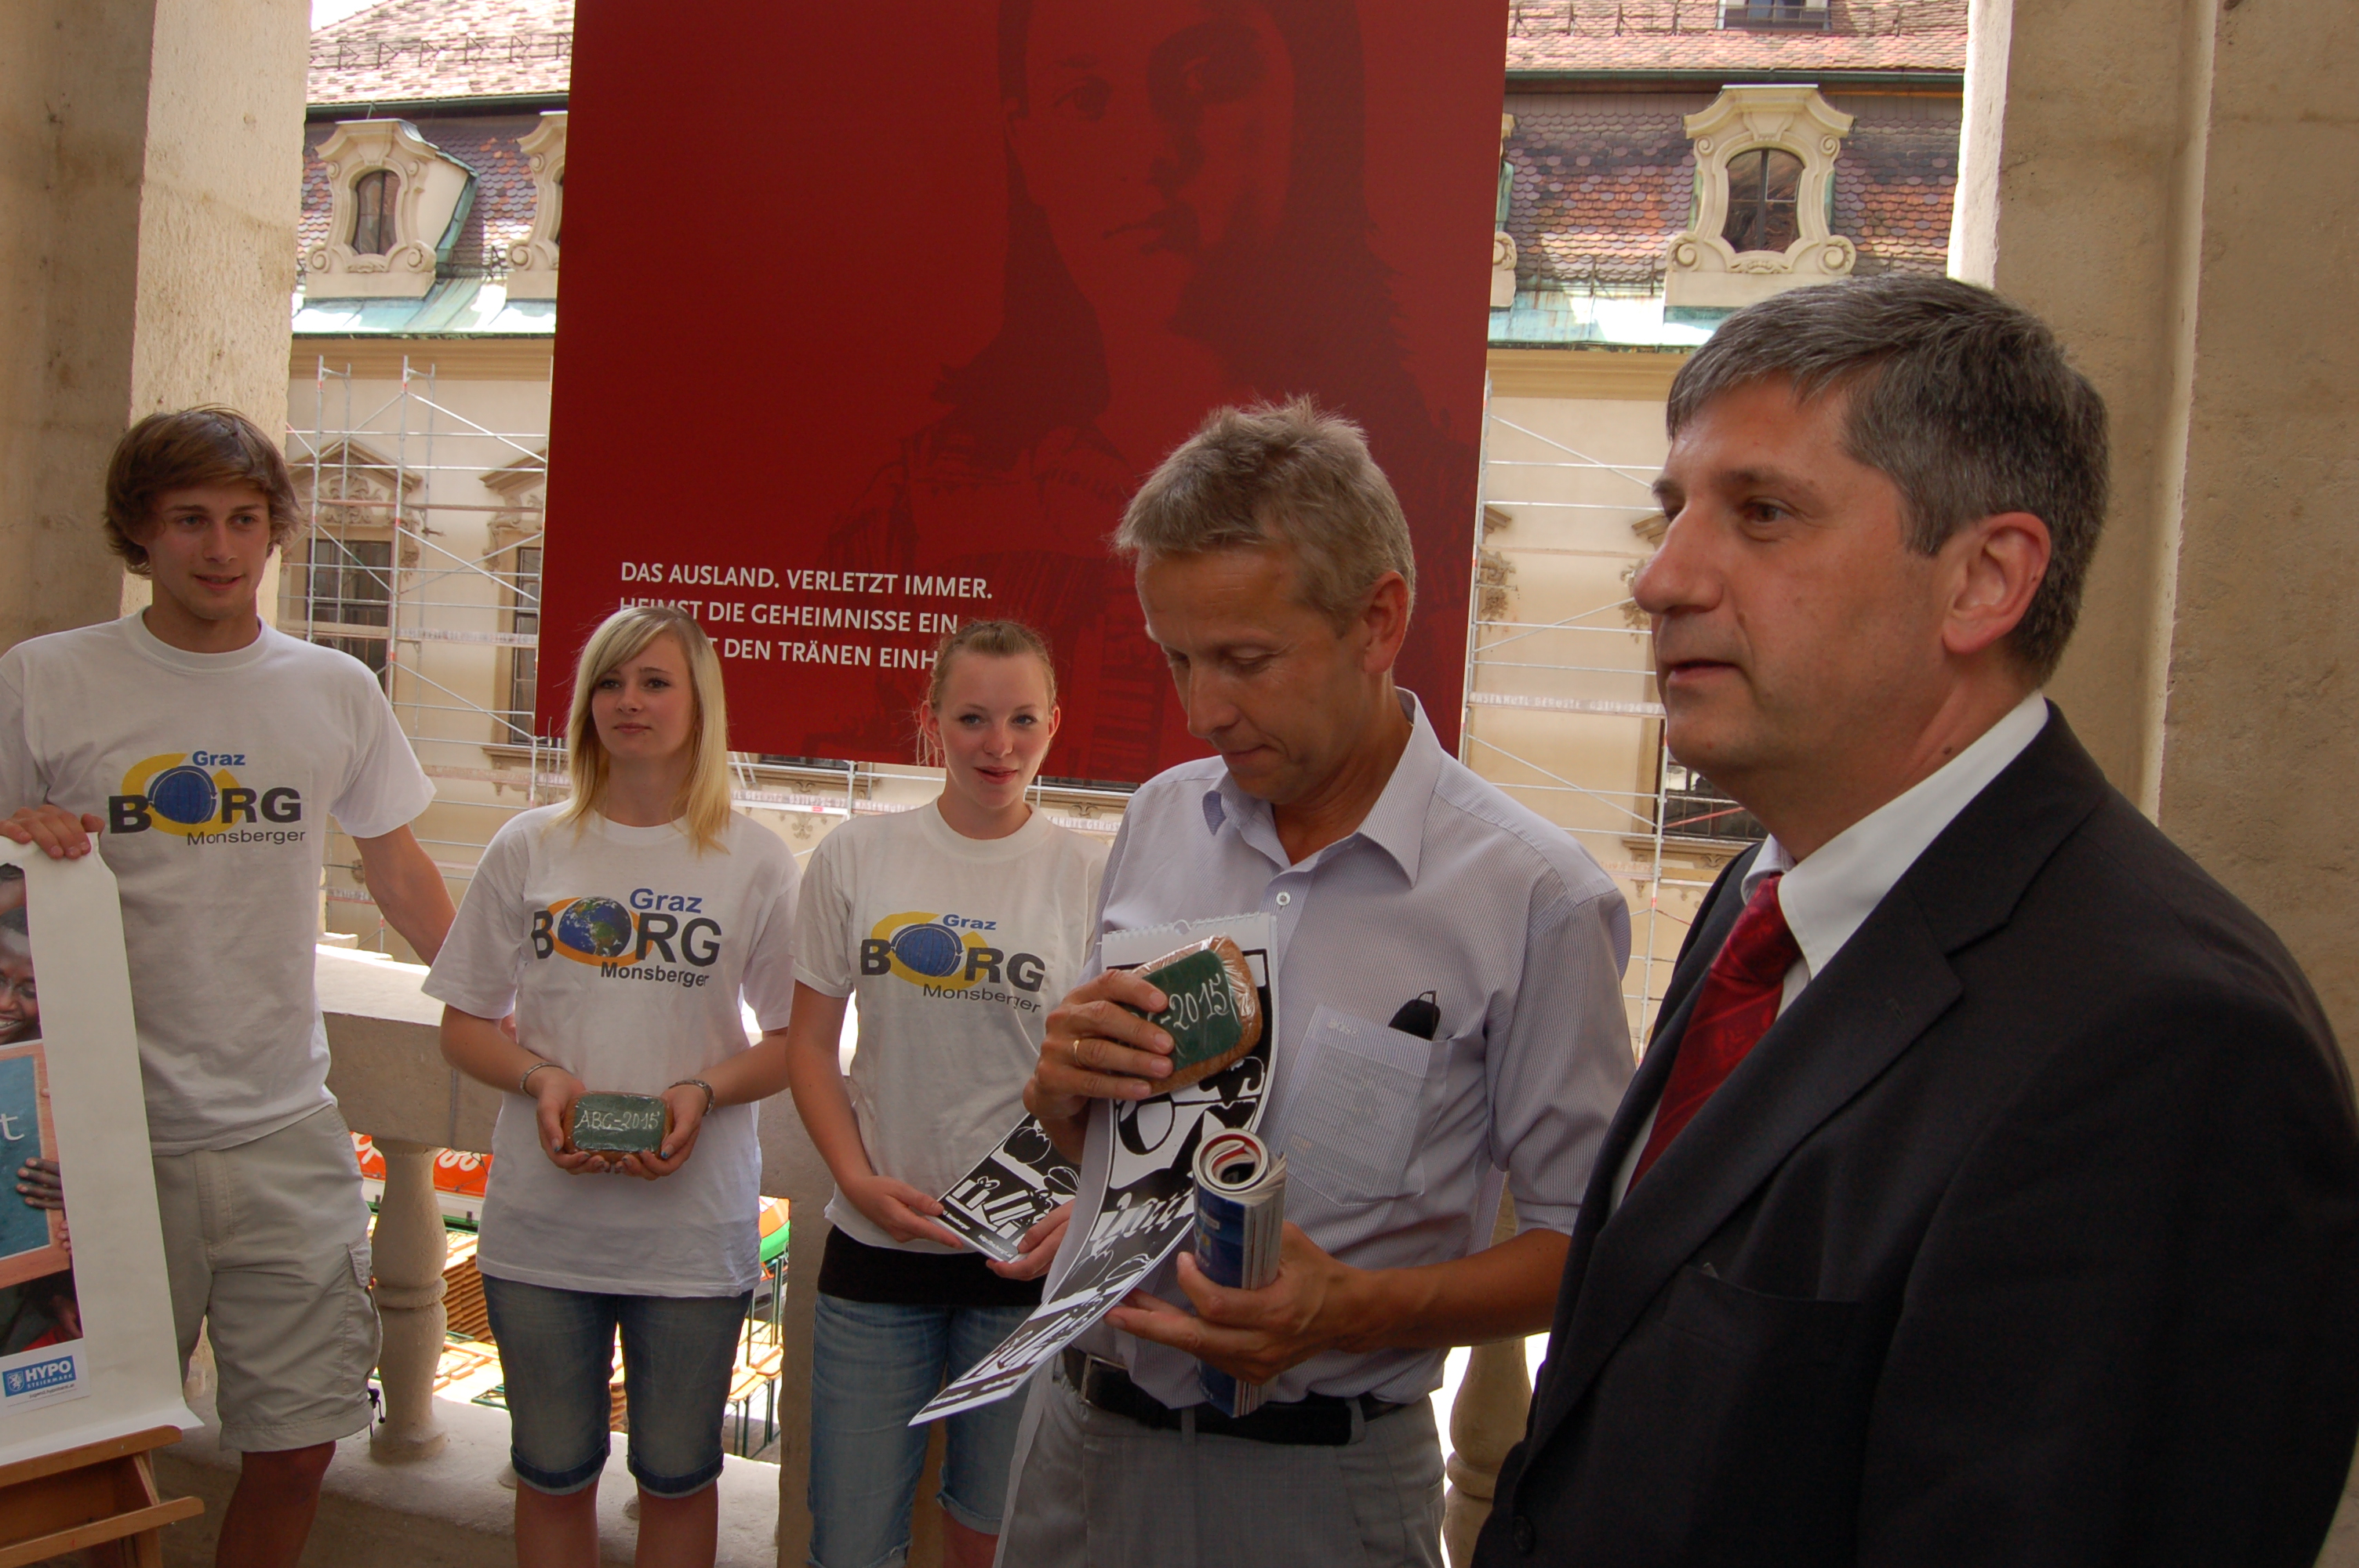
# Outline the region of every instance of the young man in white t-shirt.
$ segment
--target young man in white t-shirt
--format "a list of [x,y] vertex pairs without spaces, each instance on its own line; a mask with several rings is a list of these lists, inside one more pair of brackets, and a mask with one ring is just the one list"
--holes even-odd
[[256,595],[268,557],[299,526],[292,485],[279,451],[254,424],[226,409],[199,409],[143,418],[118,445],[107,476],[108,543],[155,586],[152,606],[117,621],[28,640],[0,654],[0,809],[19,805],[0,833],[63,859],[88,853],[95,834],[118,881],[170,1289],[183,1364],[207,1325],[217,1366],[223,1443],[245,1457],[216,1547],[220,1564],[295,1564],[307,1537],[336,1440],[367,1427],[366,1379],[377,1353],[366,1213],[350,1138],[324,1083],[329,1057],[311,983],[320,881],[331,813],[358,844],[368,889],[391,926],[430,961],[453,919],[447,888],[408,827],[433,792],[367,668],[342,653],[287,637],[261,622]]

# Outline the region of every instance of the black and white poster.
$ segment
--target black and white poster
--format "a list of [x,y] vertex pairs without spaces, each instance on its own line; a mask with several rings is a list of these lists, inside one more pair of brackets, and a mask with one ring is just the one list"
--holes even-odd
[[1174,1094],[1132,1102],[1096,1102],[1077,1207],[1042,1303],[1007,1340],[946,1388],[910,1421],[914,1426],[1015,1393],[1038,1365],[1091,1327],[1152,1272],[1190,1232],[1194,1219],[1194,1158],[1203,1137],[1228,1129],[1252,1130],[1258,1122],[1269,1078],[1276,1021],[1267,969],[1274,928],[1269,915],[1255,914],[1108,934],[1101,940],[1102,959],[1109,968],[1144,965],[1189,942],[1226,935],[1243,950],[1257,989],[1265,1025],[1259,1044],[1229,1067]]
[[1020,1257],[1020,1241],[1032,1227],[1078,1193],[1079,1171],[1052,1143],[1036,1118],[1027,1115],[988,1154],[939,1198],[943,1206],[938,1220],[984,1255],[1008,1263]]

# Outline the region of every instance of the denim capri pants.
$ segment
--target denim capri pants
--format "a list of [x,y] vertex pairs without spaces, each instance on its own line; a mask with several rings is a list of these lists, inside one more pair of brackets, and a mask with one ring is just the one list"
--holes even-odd
[[723,1469],[721,1433],[731,1374],[751,1296],[681,1298],[582,1292],[484,1276],[486,1304],[502,1366],[511,1424],[512,1464],[519,1481],[546,1495],[567,1495],[595,1485],[609,1457],[611,1357],[617,1327],[621,1333],[629,1433],[627,1461],[630,1473],[648,1496],[683,1498],[710,1486]]
[[[808,1496],[813,1524],[810,1561],[822,1568],[892,1568],[905,1562],[910,1542],[910,1511],[924,1460],[928,1433],[906,1423],[949,1381],[982,1359],[1029,1316],[1024,1305],[968,1307],[864,1303],[821,1292],[817,1295],[811,1400],[812,1446]],[[998,1534],[1013,1449],[1025,1402],[1018,1396],[949,1416],[939,1504],[950,1518],[984,1534]]]

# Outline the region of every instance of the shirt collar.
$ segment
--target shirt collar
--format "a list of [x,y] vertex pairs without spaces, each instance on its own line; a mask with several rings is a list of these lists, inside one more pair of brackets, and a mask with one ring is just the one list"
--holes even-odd
[[[1412,886],[1416,881],[1430,803],[1440,778],[1445,754],[1418,697],[1405,689],[1396,693],[1412,724],[1412,735],[1380,794],[1355,832],[1321,850],[1316,860],[1357,838],[1371,842],[1395,860]],[[1225,826],[1233,826],[1242,838],[1282,865],[1287,863],[1277,843],[1269,803],[1245,794],[1224,769],[1201,797],[1207,830],[1216,834]]]
[[1799,864],[1774,837],[1767,838],[1744,879],[1741,893],[1748,903],[1762,880],[1772,873],[1785,873],[1778,891],[1779,904],[1812,977],[1821,972],[1920,855],[1973,800],[2035,740],[2049,719],[2045,696],[2036,690],[1935,773],[1843,831]]

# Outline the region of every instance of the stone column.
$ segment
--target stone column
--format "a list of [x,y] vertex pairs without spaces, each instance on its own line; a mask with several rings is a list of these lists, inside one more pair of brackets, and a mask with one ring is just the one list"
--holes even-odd
[[[1453,1568],[1463,1568],[1472,1561],[1476,1539],[1491,1509],[1498,1472],[1508,1451],[1524,1434],[1532,1390],[1522,1336],[1473,1346],[1449,1417],[1451,1453],[1445,1465],[1448,1481],[1443,1527],[1444,1543]],[[1494,1246],[1513,1238],[1516,1230],[1512,1200],[1503,1196],[1493,1238]]]
[[[2359,508],[2359,119],[2348,86],[2359,66],[2359,34],[2277,0],[1975,0],[1952,265],[2043,315],[2106,398],[2114,420],[2114,502],[2073,648],[2050,688],[2115,783],[2282,936],[2317,989],[2347,1054],[2359,1051],[2359,933],[2340,893],[2359,838],[2345,795],[2359,762],[2359,729],[2350,722],[2359,629],[2359,557],[2348,546],[2349,520]],[[2348,1496],[2322,1561],[2359,1566],[2357,1494]]]
[[431,1179],[436,1149],[421,1143],[377,1139],[375,1145],[386,1161],[386,1179],[373,1237],[375,1297],[382,1330],[379,1378],[384,1398],[383,1420],[371,1434],[371,1455],[383,1462],[429,1458],[440,1451],[446,1440],[433,1411],[432,1385],[446,1335],[443,1270],[447,1260],[447,1236]]
[[158,409],[213,401],[234,405],[274,433],[284,424],[310,16],[301,0],[15,0],[0,12],[0,649],[26,637],[116,616],[125,601],[124,576],[99,533],[103,470],[111,448],[132,419]]

